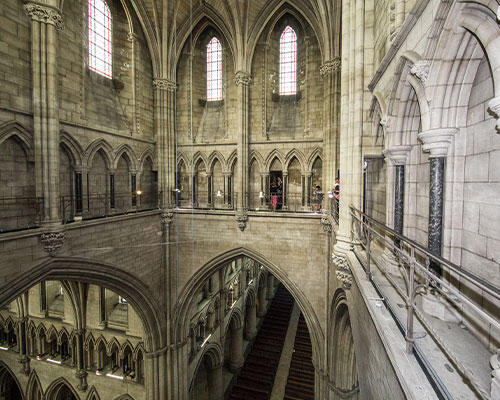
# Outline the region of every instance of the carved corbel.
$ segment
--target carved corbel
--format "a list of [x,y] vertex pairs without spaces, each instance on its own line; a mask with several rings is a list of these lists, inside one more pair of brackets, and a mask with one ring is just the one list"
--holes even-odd
[[238,224],[239,229],[243,232],[246,228],[248,220],[248,215],[246,214],[237,214],[236,217]]
[[498,96],[489,101],[488,106],[488,107],[491,112],[495,116],[497,120],[496,129],[499,133],[500,131],[500,96]]
[[44,247],[44,249],[51,257],[55,257],[57,251],[62,247],[65,237],[65,232],[49,232],[45,233],[42,233],[40,237],[40,241]]
[[410,73],[414,75],[421,80],[425,87],[429,74],[430,68],[430,62],[427,60],[418,60],[413,66],[410,71]]
[[348,291],[351,287],[353,279],[352,272],[348,264],[347,259],[345,255],[333,252],[332,255],[333,264],[335,265],[337,279],[341,282],[344,289]]

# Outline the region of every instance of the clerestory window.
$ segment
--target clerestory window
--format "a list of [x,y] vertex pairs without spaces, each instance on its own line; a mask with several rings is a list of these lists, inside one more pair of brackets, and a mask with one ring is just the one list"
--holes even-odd
[[218,101],[223,99],[222,92],[222,48],[219,40],[215,37],[213,37],[207,46],[207,101]]
[[296,82],[297,60],[297,40],[295,31],[293,30],[291,26],[287,26],[281,34],[280,43],[280,70],[279,91],[280,95],[292,95],[296,94]]
[[112,23],[111,14],[107,3],[103,0],[88,0],[88,41],[89,63],[89,68],[93,71],[108,78],[112,78]]

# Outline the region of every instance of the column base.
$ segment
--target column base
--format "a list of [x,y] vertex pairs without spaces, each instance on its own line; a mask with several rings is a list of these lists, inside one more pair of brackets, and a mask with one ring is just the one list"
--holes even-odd
[[382,256],[384,263],[385,272],[390,274],[393,275],[399,275],[400,271],[400,267],[399,264],[395,258],[394,254],[390,252],[385,252]]
[[80,380],[79,384],[77,386],[78,389],[82,391],[86,391],[88,387],[87,381],[87,377],[88,373],[84,370],[80,370],[76,372],[75,377]]
[[241,361],[237,363],[229,363],[228,368],[230,372],[235,373],[239,371],[243,366],[244,365],[244,361]]

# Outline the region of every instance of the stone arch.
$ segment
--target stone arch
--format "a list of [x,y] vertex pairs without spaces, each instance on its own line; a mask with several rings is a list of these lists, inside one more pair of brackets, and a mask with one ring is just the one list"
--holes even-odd
[[125,160],[126,159],[129,164],[129,170],[137,170],[138,163],[137,158],[133,150],[129,145],[125,144],[122,144],[115,152],[114,151],[115,155],[113,162],[113,168],[117,168],[118,167],[118,163],[120,159],[125,153],[126,156]]
[[192,164],[195,172],[196,172],[197,166],[201,163],[202,163],[206,171],[207,169],[208,164],[204,155],[199,151],[195,153],[192,158]]
[[306,163],[308,172],[309,171],[311,171],[314,163],[319,156],[320,160],[323,157],[321,148],[317,147],[316,147],[308,157]]
[[284,159],[284,158],[280,151],[276,149],[274,149],[268,156],[266,159],[265,164],[265,172],[270,171],[270,169],[274,161],[277,160],[281,163],[282,169],[285,164]]
[[28,382],[26,390],[27,399],[30,400],[40,400],[44,399],[42,387],[38,376],[35,370],[33,368],[28,379]]
[[260,152],[254,149],[254,150],[251,151],[249,157],[250,162],[249,165],[253,164],[252,163],[252,162],[256,162],[259,169],[259,172],[264,172],[265,161]]
[[313,351],[313,363],[318,366],[323,365],[323,352],[324,334],[317,316],[311,304],[296,282],[293,282],[283,270],[259,253],[246,247],[239,247],[221,254],[208,262],[196,272],[186,284],[181,293],[175,308],[174,326],[177,331],[177,337],[181,340],[187,339],[189,335],[189,308],[194,294],[201,290],[204,282],[218,270],[229,262],[243,256],[247,257],[257,262],[268,270],[284,285],[294,298],[302,312],[309,330]]
[[31,132],[18,122],[14,121],[10,121],[0,125],[0,145],[8,139],[14,137],[16,141],[20,144],[27,158],[28,162],[34,162],[34,151],[33,136]]
[[116,337],[114,337],[108,342],[107,349],[107,354],[110,355],[113,351],[115,348],[118,353],[120,356],[121,354],[121,349],[122,347]]
[[121,345],[120,350],[120,354],[123,355],[125,351],[126,348],[128,347],[132,354],[134,353],[134,347],[128,339]]
[[236,150],[231,153],[227,160],[227,171],[230,172],[234,172],[235,163],[237,162],[237,154]]
[[[86,338],[85,341],[85,350],[92,350],[95,346],[96,341],[92,333],[90,333],[92,332],[88,333]],[[91,347],[92,345],[92,349]]]
[[255,287],[256,286],[253,285],[249,286],[245,294],[244,303],[247,306],[252,306],[256,304],[256,292]]
[[66,337],[66,339],[69,343],[70,339],[70,335],[67,330],[66,327],[63,326],[60,330],[57,335],[57,343],[60,344],[61,344],[64,337],[65,335]]
[[249,50],[247,62],[248,63],[247,70],[251,71],[256,48],[263,33],[270,23],[272,24],[271,32],[277,22],[287,13],[293,16],[302,24],[302,29],[307,24],[313,31],[318,41],[320,51],[323,59],[323,52],[325,40],[321,33],[325,30],[321,28],[311,7],[307,6],[297,8],[288,1],[278,0],[267,1],[264,8],[257,19],[254,23],[249,33],[248,48]]
[[5,379],[9,379],[10,378],[15,385],[17,385],[18,392],[21,396],[20,400],[25,400],[26,398],[25,394],[17,378],[10,368],[7,365],[7,364],[0,360],[0,391],[6,388],[4,387],[5,383]]
[[218,161],[221,165],[223,169],[223,170],[227,169],[226,161],[223,155],[218,151],[213,151],[210,155],[208,159],[208,164],[209,171],[213,173],[213,168],[216,161]]
[[182,54],[182,50],[192,34],[196,38],[210,26],[214,28],[223,40],[224,43],[230,51],[233,63],[236,67],[235,58],[235,51],[236,47],[232,37],[230,27],[225,23],[225,19],[217,12],[214,7],[204,2],[203,5],[198,5],[194,8],[189,20],[188,18],[179,30],[178,37],[182,39],[177,42],[177,47],[176,52],[177,56],[175,65],[178,67],[180,58]]
[[57,330],[54,325],[51,325],[47,331],[46,332],[46,339],[51,342],[52,340],[56,340],[56,342],[58,338],[58,334]]
[[67,388],[75,398],[75,399],[79,400],[80,398],[75,390],[72,386],[64,377],[60,377],[54,381],[50,384],[46,391],[45,398],[48,400],[56,400],[59,393],[63,388]]
[[341,396],[349,396],[349,398],[359,392],[358,374],[356,364],[354,342],[349,315],[348,301],[344,290],[338,288],[333,298],[330,316],[330,323],[331,327],[328,339],[328,360],[330,382],[336,395],[340,394],[340,398],[344,398]]
[[109,143],[103,139],[97,139],[90,144],[85,151],[86,158],[85,159],[85,165],[89,168],[91,168],[92,164],[95,154],[99,151],[104,155],[104,159],[106,163],[108,170],[112,167],[113,154],[113,150]]
[[154,149],[150,146],[149,146],[142,152],[139,159],[138,160],[138,166],[142,172],[144,169],[144,165],[148,158],[149,158],[154,170],[158,170],[157,159],[156,154]]
[[305,158],[304,154],[300,151],[296,149],[293,149],[289,151],[285,157],[284,163],[283,166],[283,171],[288,171],[288,167],[289,165],[293,160],[295,157],[299,162],[302,170],[304,169],[305,163]]
[[134,398],[128,394],[124,394],[122,395],[121,395],[115,398],[114,400],[134,400]]
[[90,389],[87,397],[86,400],[101,400],[100,396],[99,395],[95,386],[92,386],[91,389]]
[[235,306],[231,311],[227,318],[228,321],[224,329],[225,335],[223,336],[226,336],[229,329],[239,329],[243,327],[244,323],[244,318],[242,310],[238,307]]
[[195,368],[189,384],[190,391],[191,390],[197,375],[200,367],[202,363],[206,360],[207,364],[209,368],[215,368],[223,364],[223,352],[222,348],[220,344],[216,342],[208,342],[204,347],[199,357],[198,362]]
[[60,142],[65,148],[65,149],[72,160],[74,167],[81,167],[83,158],[84,150],[75,138],[71,135],[65,131],[61,130],[60,135]]
[[136,311],[144,326],[144,339],[146,350],[152,351],[162,348],[165,344],[165,324],[166,318],[161,308],[155,299],[147,294],[152,290],[135,276],[114,265],[80,258],[59,257],[48,259],[35,266],[25,273],[10,281],[8,286],[0,293],[0,306],[7,304],[42,280],[75,280],[100,286],[104,285],[115,293],[127,293],[127,300]]
[[102,334],[95,340],[94,344],[94,348],[97,349],[101,346],[101,344],[103,345],[106,350],[108,348],[108,344],[107,341],[103,335]]

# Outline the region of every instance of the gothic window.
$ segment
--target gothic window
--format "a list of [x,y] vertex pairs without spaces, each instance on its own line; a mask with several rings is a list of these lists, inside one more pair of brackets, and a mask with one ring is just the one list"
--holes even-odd
[[222,100],[222,48],[218,38],[213,37],[207,46],[207,101],[215,101]]
[[287,26],[281,34],[280,43],[280,78],[279,89],[280,95],[292,95],[296,94],[296,81],[297,59],[297,40],[295,31],[293,30],[291,26]]
[[108,78],[112,78],[112,39],[111,14],[108,6],[104,0],[88,0],[88,36],[89,68],[93,71]]

